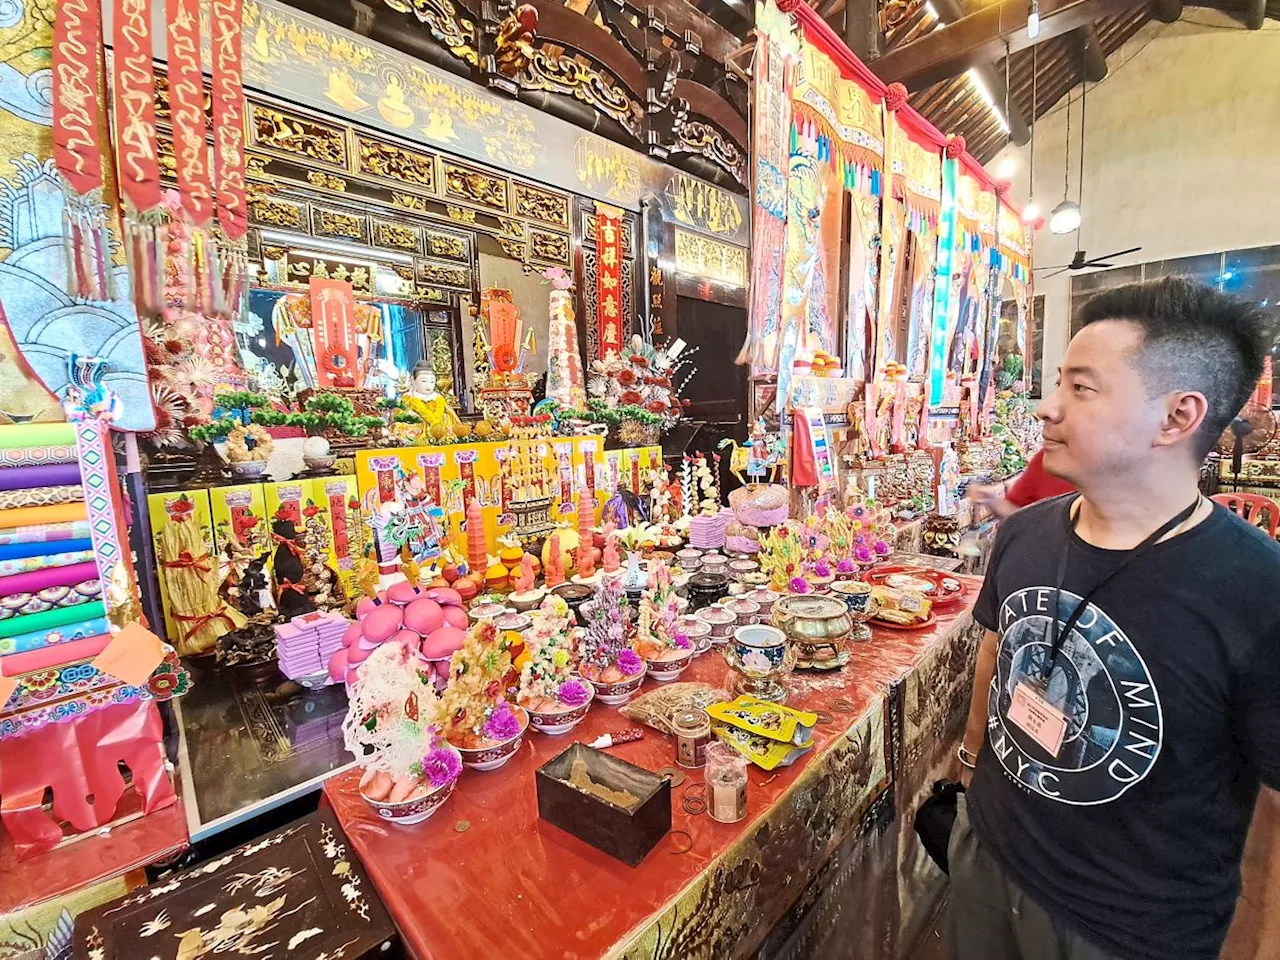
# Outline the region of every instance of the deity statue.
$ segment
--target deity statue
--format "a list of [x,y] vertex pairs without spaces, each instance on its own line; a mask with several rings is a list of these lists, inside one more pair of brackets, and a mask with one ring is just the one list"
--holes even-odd
[[403,399],[403,406],[421,419],[428,434],[436,434],[435,427],[439,426],[450,436],[459,425],[459,418],[451,407],[447,398],[438,392],[436,371],[430,361],[422,361],[413,369],[411,390]]

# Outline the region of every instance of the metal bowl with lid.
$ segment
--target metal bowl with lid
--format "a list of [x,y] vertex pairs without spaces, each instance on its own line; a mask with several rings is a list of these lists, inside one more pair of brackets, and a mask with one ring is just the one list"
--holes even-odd
[[781,598],[772,607],[772,623],[784,633],[795,649],[797,656],[796,669],[835,670],[846,665],[851,657],[848,642],[854,626],[844,601],[828,596],[801,595]]

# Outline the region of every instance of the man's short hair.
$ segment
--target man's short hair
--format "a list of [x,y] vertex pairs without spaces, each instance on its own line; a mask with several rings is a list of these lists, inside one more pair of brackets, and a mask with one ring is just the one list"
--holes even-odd
[[1103,320],[1127,320],[1142,329],[1143,341],[1131,361],[1146,385],[1149,397],[1177,391],[1196,391],[1206,396],[1208,411],[1195,439],[1198,457],[1208,453],[1248,399],[1262,371],[1265,358],[1272,344],[1272,331],[1262,312],[1252,303],[1178,276],[1158,280],[1121,286],[1100,293],[1088,300],[1078,312],[1080,327]]

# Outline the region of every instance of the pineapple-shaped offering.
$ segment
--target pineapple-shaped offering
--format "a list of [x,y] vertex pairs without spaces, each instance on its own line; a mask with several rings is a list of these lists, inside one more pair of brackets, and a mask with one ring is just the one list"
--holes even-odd
[[508,702],[506,698],[506,682],[512,663],[510,651],[491,622],[485,621],[472,626],[461,648],[451,656],[449,680],[442,698],[442,708],[448,724],[447,739],[462,752],[464,765],[481,770],[496,769],[508,761],[518,749],[529,720],[525,710]]

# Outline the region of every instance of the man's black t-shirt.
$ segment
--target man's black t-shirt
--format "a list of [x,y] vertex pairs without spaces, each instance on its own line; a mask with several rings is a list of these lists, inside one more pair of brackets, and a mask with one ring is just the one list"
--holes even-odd
[[1216,958],[1230,922],[1239,888],[1239,862],[1259,783],[1280,789],[1280,545],[1219,506],[1191,530],[1153,546],[1095,593],[1055,662],[1044,696],[1068,717],[1064,739],[1055,757],[1008,718],[1009,707],[1020,678],[1039,677],[1049,648],[1049,626],[1060,557],[1070,547],[1057,616],[1063,625],[1082,597],[1129,553],[1095,548],[1071,532],[1067,514],[1074,495],[1027,507],[1004,522],[975,612],[977,621],[1000,635],[996,671],[988,696],[988,732],[967,798],[973,829],[1024,892],[1063,923],[1120,958]]

